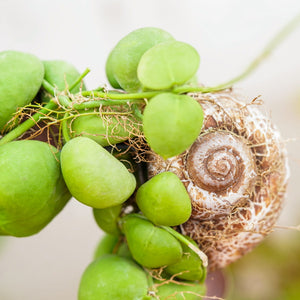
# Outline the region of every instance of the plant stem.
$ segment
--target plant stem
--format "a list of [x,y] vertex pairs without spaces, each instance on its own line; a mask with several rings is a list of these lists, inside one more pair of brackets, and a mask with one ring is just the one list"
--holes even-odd
[[72,108],[76,110],[80,110],[94,108],[102,106],[106,106],[123,105],[127,105],[130,100],[130,103],[142,103],[145,101],[141,99],[135,99],[131,100],[127,99],[125,100],[100,100],[90,101],[79,103],[74,103],[72,106]]
[[44,79],[42,83],[43,88],[49,93],[53,96],[55,96],[55,89],[49,82]]
[[139,120],[143,120],[143,115],[142,113],[136,104],[135,104],[131,107],[133,107],[133,111],[135,115]]
[[68,89],[70,91],[78,85],[82,80],[90,71],[89,67],[88,69],[87,67],[84,72],[76,79]]
[[174,236],[174,237],[187,246],[199,256],[202,261],[204,267],[207,267],[208,265],[208,259],[205,253],[203,252],[189,241],[181,234],[175,230],[170,227],[160,225],[162,226],[157,226],[165,230]]
[[22,123],[17,127],[5,135],[0,141],[0,146],[5,144],[19,137],[20,136],[32,127],[40,120],[48,114],[51,113],[51,110],[55,109],[58,105],[52,100],[39,111],[33,115],[28,119]]
[[270,56],[272,52],[277,46],[281,44],[284,39],[299,25],[300,21],[300,14],[299,14],[294,18],[282,29],[276,34],[266,46],[260,54],[254,59],[242,73],[232,79],[228,81],[213,87],[204,87],[182,86],[174,89],[173,92],[175,93],[200,92],[205,93],[223,90],[228,88],[239,81],[243,80],[245,78],[250,74],[261,64],[263,60]]
[[62,95],[58,96],[58,98],[59,104],[65,108],[70,108],[72,104],[72,101],[69,99],[70,98],[64,95]]
[[84,91],[80,94],[83,96],[90,96],[97,97],[105,99],[124,100],[132,101],[130,100],[133,99],[143,99],[147,98],[148,99],[153,97],[163,92],[167,92],[162,90],[160,91],[153,91],[137,93],[114,93],[95,91]]
[[64,118],[64,120],[62,122],[62,133],[65,143],[66,143],[71,140],[71,138],[68,131],[68,125],[67,118],[69,115],[69,113],[65,113]]
[[152,276],[146,271],[146,275],[148,286],[148,294],[147,292],[148,297],[144,299],[148,299],[149,296],[149,299],[153,299],[155,298],[151,297],[155,295],[154,284]]

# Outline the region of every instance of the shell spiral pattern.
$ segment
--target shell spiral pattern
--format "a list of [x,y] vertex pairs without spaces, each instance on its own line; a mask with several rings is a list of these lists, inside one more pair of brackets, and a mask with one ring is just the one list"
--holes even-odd
[[180,155],[166,160],[156,157],[149,165],[149,176],[165,171],[171,171],[178,175],[184,184],[191,198],[193,209],[192,216],[186,223],[182,224],[178,230],[194,239],[209,258],[209,269],[212,270],[224,267],[247,253],[265,237],[272,230],[280,213],[285,196],[288,175],[287,158],[284,144],[277,129],[271,122],[258,108],[254,103],[246,104],[236,95],[230,91],[208,94],[195,94],[191,95],[202,105],[205,117],[202,131],[197,140],[187,151]]

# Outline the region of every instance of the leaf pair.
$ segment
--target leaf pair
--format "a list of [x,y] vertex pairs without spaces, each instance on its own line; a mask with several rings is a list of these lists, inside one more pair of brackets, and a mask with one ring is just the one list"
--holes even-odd
[[147,50],[160,43],[167,41],[174,40],[174,38],[167,32],[158,28],[147,27],[145,28],[141,28],[130,33],[123,38],[119,42],[112,51],[109,56],[106,63],[106,74],[110,83],[113,87],[118,89],[120,88],[130,92],[135,92],[141,90],[141,84],[137,76],[137,67],[142,56]]
[[168,33],[158,28],[147,27],[133,31],[122,39],[111,52],[106,63],[106,73],[109,81],[114,88],[120,88],[130,92],[136,92],[143,89],[161,90],[168,89],[176,85],[184,84],[194,76],[199,66],[200,58],[196,50],[188,44],[177,41]]

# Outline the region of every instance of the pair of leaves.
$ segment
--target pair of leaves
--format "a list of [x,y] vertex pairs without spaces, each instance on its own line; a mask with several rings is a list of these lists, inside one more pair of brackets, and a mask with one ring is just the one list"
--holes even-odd
[[167,32],[158,28],[146,27],[134,31],[130,33],[121,40],[112,51],[107,59],[106,68],[106,74],[111,85],[115,88],[120,88],[130,92],[136,92],[143,89],[161,90],[170,88],[175,85],[182,84],[191,79],[195,74],[199,66],[200,58],[196,50],[188,44],[177,41]]
[[160,43],[173,40],[175,39],[167,32],[159,28],[147,27],[138,29],[130,33],[120,40],[111,52],[106,63],[106,75],[112,87],[119,89],[123,89],[129,92],[138,92],[141,88],[141,84],[137,76],[137,67],[142,56],[147,50]]

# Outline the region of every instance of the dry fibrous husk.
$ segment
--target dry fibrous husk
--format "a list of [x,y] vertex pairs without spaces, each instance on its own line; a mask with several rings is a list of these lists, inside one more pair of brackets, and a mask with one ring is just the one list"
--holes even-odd
[[202,106],[205,118],[202,131],[197,140],[187,151],[178,156],[165,160],[156,155],[151,156],[149,167],[150,176],[165,171],[171,171],[178,175],[184,184],[191,197],[193,209],[192,216],[186,223],[182,224],[178,230],[194,239],[209,258],[209,269],[212,270],[224,267],[242,256],[263,240],[266,235],[271,232],[280,213],[285,196],[288,174],[287,157],[284,143],[277,129],[268,118],[260,110],[255,100],[247,104],[238,96],[231,91],[192,95]]

